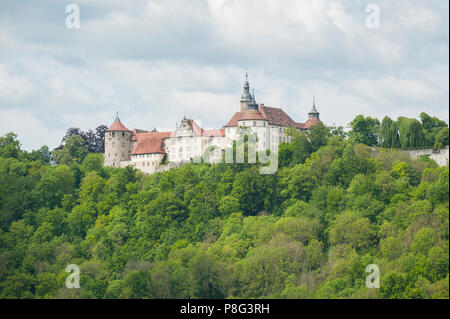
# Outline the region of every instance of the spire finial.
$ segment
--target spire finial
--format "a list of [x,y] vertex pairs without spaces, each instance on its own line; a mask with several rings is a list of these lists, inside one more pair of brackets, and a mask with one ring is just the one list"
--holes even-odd
[[115,121],[120,121],[118,114],[119,114],[116,110],[116,117]]
[[313,96],[313,107],[315,107],[315,96]]

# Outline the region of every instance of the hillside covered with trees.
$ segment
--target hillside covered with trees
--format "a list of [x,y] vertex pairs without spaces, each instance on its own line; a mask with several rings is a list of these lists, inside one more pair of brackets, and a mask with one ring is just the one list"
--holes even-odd
[[[273,175],[259,175],[258,164],[191,164],[149,176],[132,169],[103,167],[102,154],[91,152],[81,136],[74,134],[67,138],[63,146],[50,153],[47,147],[31,152],[22,151],[17,136],[11,133],[0,138],[0,298],[449,298],[449,167],[440,167],[425,155],[413,160],[406,153],[393,149],[423,146],[448,146],[448,126],[427,117],[417,122],[404,118],[395,121],[385,118],[382,122],[359,115],[351,124],[351,131],[317,125],[306,133],[290,132],[294,137],[292,144],[281,144],[279,152],[279,170]],[[68,264],[78,264],[81,274],[80,289],[65,288]],[[379,289],[366,287],[366,267],[369,263],[379,265],[381,282]]]

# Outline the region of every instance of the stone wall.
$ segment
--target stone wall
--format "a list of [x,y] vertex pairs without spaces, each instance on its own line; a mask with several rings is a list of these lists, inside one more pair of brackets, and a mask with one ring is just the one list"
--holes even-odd
[[422,149],[403,151],[409,154],[412,158],[416,158],[422,155],[430,155],[430,158],[436,161],[439,166],[444,166],[449,165],[449,148],[447,147],[443,149],[437,151],[433,151],[433,149]]

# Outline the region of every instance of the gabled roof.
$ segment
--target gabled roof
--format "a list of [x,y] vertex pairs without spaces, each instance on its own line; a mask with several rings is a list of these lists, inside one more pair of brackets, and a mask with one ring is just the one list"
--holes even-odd
[[187,119],[188,124],[192,127],[194,135],[195,136],[202,136],[204,131],[195,121],[191,119]]
[[116,119],[116,121],[112,123],[110,127],[106,130],[109,131],[122,131],[131,132],[119,121],[121,120]]
[[308,119],[305,123],[298,123],[296,122],[280,108],[270,107],[262,105],[259,105],[257,110],[250,110],[246,111],[236,112],[230,120],[224,127],[238,127],[238,121],[247,120],[266,120],[269,125],[273,125],[285,127],[295,127],[299,129],[307,129],[312,126],[322,122],[316,118],[312,118]]
[[269,125],[286,126],[295,126],[296,122],[291,118],[280,108],[270,107],[265,106],[261,106],[257,109],[261,110],[261,112],[267,120],[269,124]]
[[164,149],[164,143],[163,139],[169,137],[173,132],[147,132],[145,133],[136,133],[136,143],[133,149],[132,155],[160,153],[164,154],[166,153]]
[[137,141],[137,139],[136,134],[140,133],[144,133],[148,132],[148,131],[140,129],[133,129],[132,132],[132,136],[131,140],[133,141]]

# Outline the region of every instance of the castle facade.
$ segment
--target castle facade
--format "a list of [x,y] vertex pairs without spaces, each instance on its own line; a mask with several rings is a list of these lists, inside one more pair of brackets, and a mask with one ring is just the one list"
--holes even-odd
[[223,149],[233,146],[233,141],[238,139],[238,129],[244,127],[248,128],[257,135],[256,151],[262,151],[269,150],[277,153],[280,142],[291,142],[291,137],[286,135],[286,130],[290,127],[294,127],[300,132],[308,129],[312,126],[321,122],[319,118],[319,113],[316,109],[314,99],[312,108],[308,115],[308,120],[304,123],[296,122],[280,108],[266,106],[256,102],[254,93],[250,93],[250,87],[247,76],[244,85],[244,89],[240,102],[240,111],[236,112],[222,129],[208,130],[203,129],[192,119],[183,118],[174,131],[166,132],[149,131],[137,129],[130,130],[123,125],[118,116],[105,133],[105,143],[104,166],[125,167],[130,165],[146,173],[150,174],[161,170],[161,162],[166,161],[173,165],[181,165],[201,156],[208,150],[209,161],[213,163],[221,160]]

